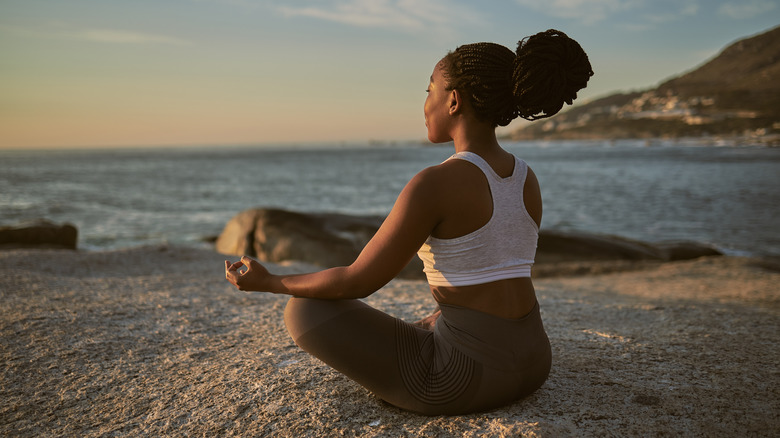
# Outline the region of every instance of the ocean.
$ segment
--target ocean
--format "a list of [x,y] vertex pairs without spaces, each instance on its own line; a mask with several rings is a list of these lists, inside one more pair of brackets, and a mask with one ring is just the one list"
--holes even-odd
[[[386,215],[406,182],[419,170],[442,161],[454,152],[451,145],[392,144],[378,145],[267,147],[218,147],[0,151],[0,226],[41,218],[75,225],[79,230],[79,249],[101,250],[160,244],[205,245],[204,238],[218,235],[228,220],[240,211],[255,207],[275,207],[298,211]],[[543,229],[586,232],[613,235],[649,242],[690,240],[711,245],[733,255],[780,256],[780,149],[755,146],[713,146],[690,142],[654,141],[588,142],[504,142],[505,148],[527,161],[539,178],[544,200]]]

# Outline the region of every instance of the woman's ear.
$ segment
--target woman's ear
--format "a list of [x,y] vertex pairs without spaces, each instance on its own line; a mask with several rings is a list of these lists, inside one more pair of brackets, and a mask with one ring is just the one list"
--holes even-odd
[[458,113],[462,109],[463,103],[462,96],[458,89],[453,89],[450,93],[448,103],[448,109],[449,115],[454,115]]

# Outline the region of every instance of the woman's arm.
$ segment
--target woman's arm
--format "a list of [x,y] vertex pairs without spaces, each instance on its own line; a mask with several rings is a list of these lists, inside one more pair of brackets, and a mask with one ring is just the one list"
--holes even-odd
[[[436,171],[429,167],[416,175],[403,189],[390,213],[378,230],[351,265],[332,268],[310,274],[290,275],[272,275],[258,262],[246,257],[235,263],[225,262],[226,278],[240,290],[279,293],[302,297],[334,299],[363,298],[376,291],[392,279],[406,266],[440,220],[439,216],[440,208],[437,194]],[[246,270],[241,270],[246,265]]]

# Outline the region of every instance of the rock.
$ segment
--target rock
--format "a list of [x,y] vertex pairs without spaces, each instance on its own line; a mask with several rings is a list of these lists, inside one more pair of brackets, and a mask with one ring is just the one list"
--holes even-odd
[[6,226],[0,227],[0,248],[36,247],[61,248],[68,249],[76,249],[78,232],[77,228],[70,224],[65,224],[59,225],[46,220],[38,220],[33,222],[23,223],[13,226]]
[[237,255],[241,256],[246,255],[256,257],[258,256],[253,248],[254,242],[254,234],[258,218],[261,214],[259,210],[245,210],[232,218],[226,225],[221,233],[218,237],[215,243],[215,247],[218,252],[228,255]]
[[710,246],[694,242],[664,242],[655,245],[656,248],[663,260],[668,261],[687,260],[707,256],[719,256],[724,254],[722,252]]
[[577,232],[566,232],[550,230],[541,230],[539,238],[536,261],[540,264],[547,263],[582,261],[666,261],[687,260],[705,256],[722,255],[721,252],[712,247],[694,242],[665,242],[654,245],[616,236],[592,234]]
[[537,263],[578,261],[587,260],[652,260],[658,258],[657,252],[651,247],[643,243],[617,237],[574,232],[564,232],[548,230],[541,230],[539,237],[536,259]]
[[[230,220],[216,241],[216,251],[229,255],[247,255],[263,261],[275,263],[294,261],[304,262],[324,268],[349,265],[356,259],[362,249],[375,233],[383,221],[383,217],[369,216],[357,216],[327,213],[300,213],[277,209],[258,208],[243,211]],[[403,278],[424,278],[421,262],[416,256],[399,276]]]

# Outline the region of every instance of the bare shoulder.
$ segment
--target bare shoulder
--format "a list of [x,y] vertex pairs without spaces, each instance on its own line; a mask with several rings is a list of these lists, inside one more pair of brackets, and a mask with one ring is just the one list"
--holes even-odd
[[490,191],[487,178],[480,168],[468,161],[455,159],[447,161],[436,166],[431,167],[425,170],[425,178],[433,196],[443,212],[448,212],[452,215],[462,215],[466,210],[478,209],[486,202],[490,202]]
[[443,163],[425,168],[416,174],[408,183],[401,194],[400,198],[403,204],[413,205],[417,208],[427,210],[439,218],[454,207],[479,195],[478,191],[480,178],[487,185],[479,169],[470,163],[460,160],[450,160]]
[[463,168],[463,163],[453,163],[461,160],[451,160],[443,163],[425,168],[416,174],[410,181],[408,185],[416,189],[428,190],[436,192],[450,187],[452,183],[458,180],[459,175],[462,176]]
[[469,162],[464,160],[449,160],[440,164],[426,168],[418,174],[423,182],[443,189],[450,190],[456,186],[473,184],[475,178],[484,178],[482,171],[476,166]]

